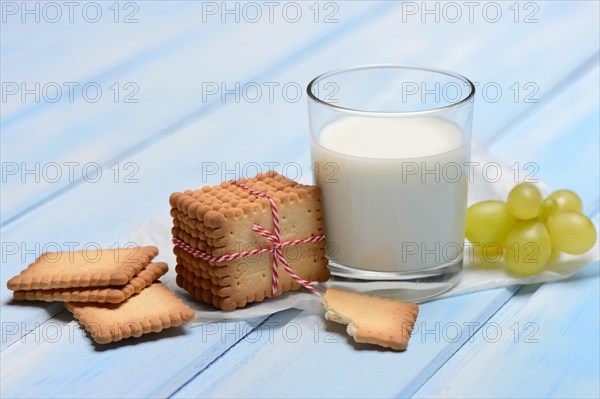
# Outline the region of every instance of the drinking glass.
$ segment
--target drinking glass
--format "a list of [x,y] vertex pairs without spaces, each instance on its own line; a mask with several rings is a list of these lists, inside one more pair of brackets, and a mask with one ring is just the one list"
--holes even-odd
[[473,82],[458,74],[437,69],[388,65],[373,65],[334,70],[316,77],[307,87],[314,179],[321,189],[323,213],[333,284],[356,290],[412,299],[426,298],[441,293],[457,283],[462,266],[474,91]]

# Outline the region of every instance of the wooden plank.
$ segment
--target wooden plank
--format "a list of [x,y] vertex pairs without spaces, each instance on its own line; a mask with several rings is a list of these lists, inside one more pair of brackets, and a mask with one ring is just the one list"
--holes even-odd
[[[14,175],[3,174],[2,219],[3,226],[15,220],[30,208],[38,206],[51,196],[58,195],[78,184],[85,183],[84,168],[93,162],[107,168],[125,157],[134,147],[138,151],[168,135],[190,122],[235,99],[235,95],[221,96],[221,82],[225,91],[252,82],[263,82],[264,73],[275,73],[325,45],[350,29],[354,29],[390,8],[394,5],[351,2],[341,6],[337,15],[339,23],[316,23],[308,15],[297,23],[280,22],[276,24],[217,24],[217,30],[199,23],[200,28],[108,70],[103,70],[88,78],[99,83],[104,95],[95,103],[78,97],[75,102],[63,101],[55,104],[44,102],[32,105],[33,109],[40,109],[27,118],[2,129],[2,147],[0,151],[6,167],[16,168],[19,172]],[[23,177],[24,168],[33,169],[37,166],[40,170],[37,181],[35,173]],[[220,93],[208,96],[208,85],[217,85]],[[70,81],[80,77],[80,71],[71,71],[65,80]],[[115,103],[115,89],[109,89],[115,81],[121,89]],[[140,90],[129,100],[137,103],[126,103],[126,96],[132,93],[136,87]],[[73,176],[65,163],[77,163]],[[239,46],[239,37],[244,37],[251,45]],[[50,178],[45,178],[44,167],[52,168]],[[277,29],[278,35],[273,37],[273,27]],[[135,84],[125,90],[127,82]],[[54,163],[60,165],[57,175]]]
[[[598,331],[590,327],[598,324],[600,279],[598,273],[598,262],[589,265],[568,280],[551,284],[522,288],[481,330],[489,329],[490,337],[499,326],[503,334],[495,343],[478,334],[474,341],[468,343],[441,368],[417,393],[416,397],[452,397],[458,395],[465,397],[599,397],[600,383],[597,377],[600,373]],[[598,93],[588,89],[600,85],[597,66],[574,84],[561,96],[524,123],[508,132],[491,147],[495,154],[507,158],[510,154],[515,161],[533,161],[539,166],[539,177],[553,189],[561,187],[571,188],[580,193],[590,216],[597,220],[598,186],[589,182],[599,180],[598,137],[600,114]]]
[[[96,183],[78,187],[59,201],[49,203],[27,217],[29,223],[11,225],[3,230],[4,259],[0,276],[2,303],[8,305],[3,307],[2,318],[7,321],[21,320],[27,324],[21,333],[48,319],[48,312],[53,314],[60,308],[55,305],[41,304],[34,306],[21,306],[10,301],[12,295],[6,288],[6,281],[42,252],[50,250],[67,250],[70,245],[79,248],[96,246],[107,247],[126,244],[132,225],[137,221],[142,221],[152,218],[168,218],[169,212],[168,197],[170,193],[192,187],[198,187],[223,180],[220,173],[203,176],[202,166],[217,163],[221,173],[225,168],[233,169],[238,163],[241,168],[258,162],[264,168],[264,162],[275,162],[282,166],[287,161],[294,161],[293,152],[299,149],[290,147],[285,137],[273,140],[270,116],[272,109],[268,103],[250,110],[242,104],[232,104],[233,112],[238,117],[232,121],[230,111],[223,109],[204,119],[203,123],[186,128],[179,136],[167,139],[159,146],[150,147],[139,156],[129,159],[138,166],[137,182],[128,184],[107,179],[101,179]],[[239,146],[233,147],[217,158],[213,158],[209,152],[184,143],[203,143],[204,148],[218,148],[222,142],[221,138],[211,132],[222,131],[223,126],[241,133],[238,139]],[[257,142],[266,143],[270,141],[271,145],[262,145],[251,153],[246,150]],[[20,338],[20,334],[1,343],[3,347]],[[281,113],[280,117],[290,116],[291,107]],[[292,130],[292,135],[302,134],[301,129]],[[167,158],[164,154],[172,154],[176,157]],[[162,186],[158,190],[156,185],[160,180]],[[32,225],[38,226],[32,234]],[[308,168],[302,168],[306,174]]]
[[73,321],[69,312],[64,312],[0,354],[2,365],[2,381],[0,392],[2,397],[46,398],[51,397],[71,398],[96,397],[116,398],[129,397],[167,397],[170,393],[220,356],[223,352],[250,333],[261,320],[233,321],[216,325],[205,325],[171,329],[158,335],[151,334],[139,339],[117,344],[97,345],[81,330],[77,322]]
[[[594,262],[567,281],[539,286],[525,287],[494,316],[481,330],[488,332],[475,335],[474,341],[469,343],[449,360],[414,396],[420,398],[449,397],[598,397],[600,393],[598,354],[600,350],[597,330],[593,326],[598,326],[599,281],[598,262]],[[501,335],[496,337],[496,331],[501,331]]]
[[[2,56],[3,83],[25,84],[30,91],[38,81],[41,86],[54,82],[64,88],[64,94],[56,102],[69,102],[68,89],[63,86],[63,82],[94,82],[103,84],[108,78],[117,78],[124,71],[142,62],[148,62],[155,58],[179,47],[193,36],[215,34],[228,28],[217,18],[207,18],[206,23],[198,24],[202,19],[202,4],[194,2],[177,2],[168,8],[158,2],[122,2],[117,4],[109,2],[74,5],[70,14],[68,5],[59,2],[49,6],[39,3],[25,3],[12,2],[2,7],[8,11],[3,17],[1,46]],[[51,90],[36,103],[33,94],[28,94],[24,101],[19,87],[19,92],[2,99],[2,120],[0,125],[3,129],[41,112],[49,112],[57,104],[43,99],[55,97]],[[81,98],[81,90],[74,90],[78,102]]]
[[[574,81],[570,87],[559,97],[547,103],[532,117],[515,127],[506,131],[499,139],[493,142],[489,149],[493,156],[518,163],[522,167],[529,162],[535,163],[536,177],[540,179],[552,190],[567,188],[574,190],[584,198],[584,211],[591,215],[597,208],[600,189],[597,184],[589,184],[600,180],[600,167],[597,150],[600,146],[600,138],[598,134],[600,130],[600,93],[589,89],[600,85],[600,66],[597,59],[595,64],[585,75]],[[521,179],[534,170],[532,166],[528,171],[521,173]]]
[[[25,226],[11,225],[6,229],[16,241],[28,239],[28,243],[35,241],[76,238],[80,241],[105,239],[105,243],[110,241],[110,237],[125,237],[127,228],[133,221],[146,219],[151,215],[167,215],[166,197],[157,192],[156,182],[160,181],[165,193],[185,187],[198,186],[201,174],[201,162],[206,159],[231,163],[236,161],[243,162],[272,160],[284,162],[293,158],[292,154],[305,153],[307,146],[299,148],[298,144],[306,143],[304,104],[277,104],[278,113],[274,114],[273,107],[266,104],[251,107],[246,104],[232,104],[225,109],[195,124],[181,129],[174,138],[165,139],[160,146],[148,147],[137,156],[129,158],[140,165],[139,183],[127,188],[119,187],[113,183],[103,183],[78,187],[58,202],[50,203],[32,213],[23,221],[33,223],[38,218],[44,220],[43,231],[35,238],[28,238],[32,231]],[[227,140],[236,140],[240,147],[230,149],[226,156],[204,152],[181,143],[198,143],[203,148],[214,149],[223,144],[223,138],[217,135],[228,131]],[[90,225],[69,226],[65,221],[66,210],[83,208],[78,217],[95,222]],[[454,307],[438,306],[437,310],[447,313],[451,311],[464,312],[465,320],[473,320],[478,313],[476,308],[458,310]],[[347,53],[360,42],[351,36],[338,51]],[[304,73],[312,75],[323,70],[324,64],[316,62],[305,68]],[[6,357],[11,361],[18,358],[9,356],[8,352],[16,351],[20,342],[8,348]],[[450,354],[445,352],[437,364],[441,365]],[[246,154],[245,149],[251,146],[257,150],[251,154]],[[502,296],[491,308],[496,310],[503,300]],[[80,204],[101,204],[101,207],[84,207]],[[178,154],[177,159],[166,158],[165,154]],[[106,380],[99,378],[96,383],[106,385]],[[211,176],[210,182],[220,180],[218,176]],[[138,198],[144,198],[144,206],[140,207]],[[358,60],[360,56],[350,56],[349,61]],[[374,356],[372,361],[378,362],[380,356]],[[265,144],[257,149],[256,142]],[[288,135],[280,134],[284,128]],[[113,218],[106,218],[106,214],[112,214]],[[483,314],[481,320],[486,319],[487,314]],[[66,231],[57,233],[62,227]],[[281,126],[277,131],[273,126]],[[329,62],[342,62],[338,59]],[[45,377],[39,374],[40,381]],[[115,223],[117,215],[120,221]]]
[[[407,11],[400,8],[388,13],[379,27],[370,28],[348,37],[341,45],[330,48],[313,68],[303,67],[304,73],[292,76],[291,81],[303,84],[310,78],[324,70],[344,65],[370,63],[374,61],[411,64],[427,64],[460,71],[488,89],[477,100],[477,114],[474,131],[483,139],[496,130],[505,122],[532,106],[521,93],[515,102],[511,79],[522,85],[532,81],[539,89],[538,96],[548,92],[554,84],[587,59],[597,50],[590,41],[583,41],[577,46],[570,45],[584,35],[593,34],[597,28],[593,23],[595,3],[582,3],[575,7],[548,7],[543,4],[539,11],[539,24],[514,23],[508,16],[495,25],[478,18],[473,24],[425,24],[417,17],[406,19],[406,23],[399,24]],[[122,106],[136,104],[113,104],[109,107],[88,107],[80,103],[82,109],[70,107],[68,113],[83,116],[76,122],[69,118],[62,124],[52,114],[45,120],[34,119],[20,130],[42,144],[49,139],[54,140],[58,137],[67,137],[63,146],[49,145],[43,153],[34,151],[26,157],[25,145],[15,139],[22,134],[9,135],[15,141],[7,141],[4,147],[20,155],[19,162],[34,163],[75,161],[84,164],[91,161],[98,162],[107,168],[117,160],[122,160],[131,152],[139,151],[179,127],[178,122],[186,123],[203,114],[192,112],[198,109],[197,97],[199,80],[173,69],[178,64],[173,58],[150,67],[147,75],[138,72],[134,76],[152,91],[144,101],[144,107],[158,107],[168,95],[173,106],[156,113],[135,112],[132,119],[130,108]],[[40,199],[62,195],[74,186],[64,180],[57,183],[22,184],[10,180],[4,202],[4,224],[40,205]],[[498,50],[504,41],[531,36],[548,38],[529,51],[513,46]],[[244,82],[252,77],[241,77],[221,71],[207,73],[211,81]],[[277,68],[281,70],[300,62],[317,50],[307,46],[300,56]],[[86,129],[87,140],[93,140],[95,147],[92,153],[81,150],[81,130]],[[188,53],[196,49],[191,43],[181,54],[180,63],[199,62]],[[496,86],[500,86],[503,94],[495,103],[487,91]],[[241,65],[233,54],[225,67],[226,71]],[[469,51],[457,52],[457,48],[446,43],[462,43]],[[507,65],[506,60],[519,56],[520,62]],[[253,48],[247,53],[250,59],[265,58],[253,56],[257,52]],[[173,77],[167,82],[155,79],[157,75]],[[397,45],[406,37],[412,37],[414,42]],[[557,26],[567,23],[562,34],[558,34]],[[237,39],[232,35],[230,48],[236,48]],[[268,74],[255,80],[261,83],[267,81]],[[478,68],[483,59],[490,64],[484,68]],[[321,48],[330,41],[313,43]],[[119,142],[117,149],[107,142]],[[528,63],[530,68],[515,68]],[[281,46],[289,46],[290,42],[282,41]],[[81,184],[83,179],[79,175],[76,184]],[[582,23],[573,24],[575,18]],[[565,21],[565,13],[571,17]],[[391,39],[382,41],[382,36]]]
[[[275,160],[270,154],[277,151],[280,164],[290,159],[287,150],[292,149],[286,141],[283,147],[274,144],[250,153],[246,151],[257,140],[270,140],[274,139],[269,117],[273,106],[268,100],[256,105],[234,102],[228,110],[219,110],[216,117],[205,123],[188,126],[182,130],[180,136],[167,139],[164,146],[151,146],[151,151],[143,154],[143,158],[128,158],[137,171],[130,183],[122,178],[114,179],[113,170],[103,170],[104,177],[95,182],[79,186],[64,201],[49,203],[29,216],[21,223],[2,229],[3,245],[10,251],[4,251],[3,267],[0,277],[3,304],[9,302],[12,294],[5,288],[6,281],[44,250],[66,250],[69,242],[75,242],[78,248],[94,246],[108,247],[117,243],[125,246],[133,222],[155,217],[168,215],[168,194],[186,187],[196,187],[222,180],[220,176],[212,175],[210,180],[203,181],[198,179],[201,158],[208,159],[214,151],[205,149],[223,148],[222,134],[236,132],[241,145],[214,159],[233,165],[237,162],[248,163],[260,157]],[[45,305],[28,307],[8,306],[2,316],[6,321],[22,320],[25,324],[18,336],[12,336],[0,344],[4,348],[38,323],[48,319],[48,312],[53,316],[59,309],[57,305]],[[339,33],[365,22],[378,13],[365,13],[358,18],[338,27]],[[40,220],[45,221],[32,236],[31,225],[37,225]],[[253,120],[262,112],[264,125],[259,125]],[[156,191],[156,181],[164,182],[160,191]],[[181,143],[202,143],[202,146],[187,146]],[[95,149],[86,150],[88,143],[82,149],[91,155]],[[137,205],[141,198],[145,199],[143,208]],[[234,124],[230,115],[240,115]],[[303,132],[299,130],[293,132],[297,136],[304,136]],[[304,113],[296,115],[300,120],[304,120]],[[84,141],[76,145],[81,152]],[[96,204],[92,208],[83,204]],[[45,206],[55,208],[50,212]],[[167,159],[164,154],[172,154]],[[287,120],[281,119],[282,125]]]
[[[303,104],[290,104],[284,103],[283,105],[288,108],[286,112],[288,112],[283,118],[279,119],[282,124],[291,121],[298,121],[298,125],[300,126],[305,123],[304,117],[300,117],[300,112],[304,113],[299,109],[303,108]],[[233,110],[230,112],[239,113],[241,108],[244,108],[245,111],[250,113],[247,117],[247,119],[242,118],[238,119],[243,122],[236,125],[232,124],[231,118],[224,118],[224,122],[223,125],[229,125],[232,131],[237,131],[241,132],[247,129],[247,125],[256,118],[256,115],[253,115],[254,110],[249,110],[244,107],[238,107],[238,110]],[[40,242],[42,246],[49,242],[65,242],[69,241],[76,234],[71,230],[60,230],[66,232],[69,238],[65,237],[64,241],[60,241],[60,235],[56,233],[56,229],[52,229],[52,232],[48,236],[47,240],[39,240],[36,242]],[[305,134],[301,130],[303,129],[295,129],[290,137],[297,137],[301,138],[299,143],[306,142],[306,138]],[[198,169],[194,169],[194,162],[190,163],[185,163],[178,169],[183,170],[190,170],[196,173]],[[337,52],[349,54],[348,45],[352,46],[352,43],[347,43],[341,48],[337,48]],[[222,144],[222,139],[213,139],[212,144],[213,148],[218,148],[221,142]],[[261,134],[266,138],[273,139],[269,134],[265,136],[264,132],[268,132],[269,128],[268,126],[265,126],[259,134]],[[89,239],[86,241],[85,237],[90,235],[88,234],[78,233],[77,236],[81,237],[79,241],[82,242],[89,242]],[[134,193],[138,193],[129,186],[126,191],[121,188],[123,187],[119,187],[120,190],[125,192]],[[31,246],[32,240],[24,241],[17,239],[12,242],[25,243],[30,242],[29,249]],[[160,154],[162,154],[162,151],[159,151],[155,159],[148,160],[152,162],[156,162],[156,159],[160,158]],[[195,139],[194,135],[190,135],[189,139],[184,137],[182,141],[188,140],[192,141]],[[111,228],[116,236],[117,232],[116,231],[118,227],[113,225]],[[318,65],[314,65],[310,67],[316,71],[319,67]],[[374,30],[374,33],[372,30],[371,35],[376,35],[379,30]],[[211,143],[205,140],[204,145],[211,145]],[[395,20],[387,18],[388,24]],[[116,188],[110,185],[106,185],[106,187],[109,187],[114,190]],[[125,216],[130,219],[131,213],[129,213]],[[166,180],[174,180],[170,177],[166,177]],[[243,160],[239,154],[238,160]],[[174,151],[181,146],[177,145]],[[172,189],[175,190],[179,188],[176,186]],[[119,237],[125,237],[122,233]],[[306,81],[309,76],[302,80]],[[295,147],[296,142],[293,142],[293,146]],[[9,275],[9,273],[5,272],[4,275]],[[385,25],[382,25],[382,29],[386,27]],[[286,158],[284,157],[279,161],[282,161]],[[251,141],[247,143],[251,146]],[[360,38],[364,32],[361,32]],[[293,123],[294,126],[297,126],[296,123]],[[126,230],[124,227],[121,231]],[[291,110],[298,110],[293,112]],[[94,197],[98,198],[96,194]],[[137,208],[136,211],[140,211]],[[151,214],[150,212],[145,214]],[[25,233],[23,236],[27,236]],[[313,73],[312,71],[308,73]],[[139,186],[138,184],[134,186]],[[62,225],[62,220],[60,224]],[[259,136],[255,136],[258,138]],[[255,157],[251,157],[255,159]],[[215,125],[208,125],[211,126]],[[98,217],[95,218],[98,219]],[[24,245],[27,246],[27,244]]]
[[292,318],[288,312],[279,313],[272,317],[259,328],[251,339],[242,341],[198,376],[176,393],[174,397],[339,397],[376,397],[407,396],[398,393],[407,387],[414,379],[425,378],[435,372],[473,334],[468,330],[488,319],[494,311],[513,294],[510,290],[499,289],[426,303],[421,306],[414,334],[411,340],[409,350],[403,353],[375,349],[367,345],[355,344],[347,335],[343,326],[325,321],[322,314],[305,313]]
[[[231,351],[205,372],[185,386],[176,396],[185,397],[195,395],[224,396],[254,396],[263,395],[276,397],[298,394],[297,387],[283,375],[303,376],[313,383],[308,387],[303,387],[302,394],[308,396],[386,396],[397,395],[402,397],[409,396],[443,363],[432,362],[413,375],[412,371],[421,364],[403,358],[396,364],[389,364],[378,352],[370,360],[365,356],[353,363],[357,356],[356,351],[347,357],[330,350],[330,346],[323,345],[312,352],[313,343],[309,340],[294,343],[284,337],[286,331],[292,334],[299,328],[314,340],[313,324],[322,320],[318,316],[305,320],[301,318],[294,319],[295,325],[283,324],[279,330],[275,330],[274,335],[281,334],[282,338],[279,342],[264,344],[264,348],[255,349],[257,343],[253,342],[244,347],[242,343]],[[257,367],[256,364],[266,363],[285,364],[282,370]],[[425,356],[422,349],[412,346],[409,350],[418,355],[420,361]],[[375,375],[364,370],[376,361],[378,370]],[[397,381],[397,385],[381,384],[382,388],[374,381]],[[475,296],[469,297],[470,303],[486,303]],[[593,87],[593,83],[586,80],[579,85],[583,87]],[[283,358],[273,359],[273,352],[282,354]],[[441,358],[453,349],[441,350]],[[401,367],[410,364],[412,370],[406,371]],[[385,374],[386,370],[394,370],[394,374],[389,376]],[[446,307],[442,309],[461,309],[461,306]],[[449,396],[462,395],[460,389]],[[313,357],[319,359],[314,364],[310,361]],[[302,347],[302,353],[298,356],[298,346]],[[495,304],[499,309],[503,302]],[[502,328],[510,328],[505,324],[501,324]],[[400,387],[404,389],[395,391],[392,389]],[[357,370],[357,375],[353,374],[352,369]],[[521,392],[513,392],[517,397]],[[432,320],[439,320],[436,315]],[[429,319],[424,323],[432,323]],[[468,321],[478,321],[474,318]],[[533,390],[533,395],[539,394]],[[238,365],[234,370],[233,364]],[[347,381],[354,381],[350,385]],[[386,365],[381,367],[381,362]],[[278,378],[272,378],[283,374]]]
[[[385,357],[379,353],[372,354],[371,358],[364,358],[354,368],[367,375],[363,377],[353,374],[352,367],[347,367],[355,359],[340,356],[337,352],[338,347],[325,345],[314,352],[302,353],[296,361],[297,348],[289,349],[281,349],[282,342],[274,348],[271,343],[256,348],[257,344],[244,346],[243,343],[231,351],[208,370],[185,386],[179,394],[183,397],[194,395],[227,396],[240,395],[256,396],[263,395],[275,397],[294,394],[328,396],[411,396],[434,373],[436,363],[432,362],[415,374],[395,364],[391,368],[395,373],[393,377],[385,378],[386,367],[380,366]],[[272,379],[273,375],[284,374],[315,382],[313,390],[312,386],[299,391],[282,375],[278,378]],[[266,360],[267,352],[271,363],[285,364],[283,370],[255,367]],[[441,301],[436,301],[435,306],[454,315],[457,308],[463,310],[460,306],[454,307]],[[411,347],[409,352],[418,353],[422,362],[426,362],[429,355],[421,348]],[[294,319],[304,331],[311,326],[315,319],[305,322]],[[504,302],[491,304],[490,315],[501,308]],[[377,381],[398,381],[398,384],[390,387],[385,384],[381,388]],[[234,369],[234,365],[242,364],[245,372],[237,373],[226,371]],[[473,307],[480,301],[476,294],[468,297]],[[580,119],[575,115],[564,115],[572,123],[576,123]],[[365,368],[372,367],[377,363],[377,373],[364,372]],[[586,80],[580,87],[595,87],[593,82]],[[437,349],[441,356],[450,355],[447,351]],[[318,352],[318,362],[311,362],[311,354],[316,358]],[[593,75],[595,70],[586,68],[588,75]],[[308,345],[301,345],[303,351],[311,349]],[[251,371],[245,367],[246,363],[253,366]],[[515,147],[504,142],[506,149]],[[278,358],[280,349],[283,352],[282,357]],[[453,396],[461,395],[458,389]],[[334,375],[338,368],[341,375]],[[405,362],[415,367],[414,362]],[[558,99],[563,100],[563,92]],[[508,155],[503,159],[510,159]],[[324,363],[327,367],[320,367]],[[274,361],[273,356],[278,356]],[[234,370],[239,370],[239,365]]]

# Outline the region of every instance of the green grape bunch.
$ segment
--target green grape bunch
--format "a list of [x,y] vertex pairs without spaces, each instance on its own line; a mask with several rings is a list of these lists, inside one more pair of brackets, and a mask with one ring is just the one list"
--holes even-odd
[[466,214],[466,237],[482,255],[503,259],[508,271],[516,275],[529,276],[543,271],[549,262],[563,252],[569,254],[582,254],[590,250],[596,242],[597,234],[594,224],[582,212],[583,207],[581,199],[575,192],[568,190],[557,190],[544,199],[538,187],[530,183],[522,183],[515,186],[510,192],[506,201],[490,200],[477,203],[469,207]]

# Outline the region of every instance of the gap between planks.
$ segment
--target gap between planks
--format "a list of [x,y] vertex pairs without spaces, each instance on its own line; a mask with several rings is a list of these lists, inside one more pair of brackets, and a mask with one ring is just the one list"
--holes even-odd
[[[256,81],[272,74],[278,73],[287,69],[295,62],[308,54],[333,42],[340,36],[346,34],[374,21],[379,17],[385,15],[389,9],[394,8],[396,4],[389,3],[379,5],[335,30],[322,36],[279,60],[272,66],[247,79],[246,82]],[[191,123],[227,105],[230,101],[223,102],[215,100],[176,121],[167,127],[153,134],[131,147],[123,151],[102,164],[103,168],[137,153],[176,133]],[[5,220],[1,220],[0,227],[2,230],[46,203],[54,200],[69,192],[83,183],[84,179],[82,177],[77,179],[71,184],[64,186],[44,197],[30,206]],[[59,311],[20,337],[20,339],[34,332],[65,311],[64,309]],[[10,347],[20,340],[16,340],[4,348],[0,352]],[[255,327],[250,332],[254,332]]]
[[229,347],[218,356],[211,361],[204,367],[183,383],[176,389],[165,397],[171,398],[175,395],[196,378],[206,370],[208,369],[222,358],[231,350],[257,329],[267,322],[275,314],[272,314],[266,317],[246,334]]
[[[200,118],[216,109],[216,107],[208,112],[200,112],[205,110],[199,110],[177,121],[167,128],[158,132],[119,154],[108,163],[136,153],[149,146],[153,145],[163,138],[176,133],[180,129],[196,119]],[[551,88],[549,92],[542,97],[542,100],[549,100],[560,95],[577,77],[585,73],[590,67],[590,65],[596,65],[590,61],[597,61],[598,52],[568,74],[566,78],[562,80]],[[505,125],[486,142],[486,148],[501,136],[507,127],[511,127],[518,124],[538,109],[544,106],[543,104],[538,104],[521,113],[511,120]],[[257,76],[259,77],[285,68],[292,60],[302,56],[309,47],[305,47],[298,52],[294,53],[289,56]],[[45,199],[25,210],[22,215],[15,215],[15,220],[34,210],[47,200],[52,200],[59,197],[74,187],[70,186],[65,190],[61,189],[49,196]],[[169,396],[174,395],[190,381],[203,372],[221,358],[241,341],[238,341],[230,347],[201,370],[191,379],[184,384]],[[519,290],[516,290],[491,314],[487,317],[486,322],[496,314]],[[464,345],[465,341],[445,360],[450,360]],[[443,363],[422,383],[424,384],[437,372]],[[45,321],[44,323],[63,313],[63,309],[55,315]],[[256,328],[268,321],[268,317],[257,325]],[[338,30],[325,36],[337,36]],[[415,393],[420,386],[412,391],[411,395]],[[597,206],[594,212],[594,215],[598,213]],[[10,220],[5,224],[10,224],[14,220]],[[32,330],[26,334],[32,333]],[[2,227],[6,226],[2,223]],[[250,334],[254,329],[249,332]]]
[[[460,332],[468,337],[456,347],[448,346],[449,351],[443,351],[431,361],[432,368],[425,374],[419,376],[409,384],[399,393],[397,397],[412,397],[429,381],[437,374],[439,370],[463,348],[469,340],[473,337],[510,302],[513,298],[524,290],[537,290],[542,284],[530,286],[507,287],[506,295],[494,302],[477,317],[477,321],[481,322],[478,328],[470,333],[464,329]],[[541,98],[544,102],[533,107],[524,112],[520,113],[510,120],[487,141],[485,146],[487,150],[507,129],[518,125],[523,121],[527,119],[553,99],[558,97],[572,84],[581,78],[598,63],[598,54],[597,52],[575,68],[556,84]],[[169,395],[169,399],[177,394],[211,366],[223,358],[232,348],[238,344],[240,340],[183,384]],[[587,215],[593,219],[599,212],[598,206]],[[256,327],[257,328],[268,320],[268,317]]]
[[[249,78],[243,80],[244,84],[259,81],[266,76],[278,73],[287,69],[296,61],[300,60],[307,55],[329,44],[342,35],[358,29],[379,17],[386,15],[389,10],[396,7],[398,3],[392,2],[380,4],[362,15],[341,26],[337,29],[307,44],[276,62],[270,67]],[[151,135],[100,164],[101,168],[107,168],[116,162],[122,161],[139,152],[176,133],[191,123],[200,119],[225,106],[231,102],[227,96],[223,102],[215,99],[198,109]],[[0,222],[0,229],[4,229],[48,202],[53,201],[84,183],[83,176],[76,179],[71,183],[43,197],[26,208]]]
[[516,126],[522,121],[527,119],[539,109],[543,108],[547,104],[553,99],[557,97],[567,89],[577,80],[582,77],[600,62],[600,50],[589,57],[574,69],[564,78],[550,88],[539,100],[536,104],[525,110],[517,115],[505,124],[483,143],[483,147],[487,150],[491,146],[497,141],[503,137],[506,132]]
[[[272,66],[247,80],[249,82],[260,79],[271,74],[285,70],[291,64],[316,48],[325,46],[342,34],[355,30],[381,15],[390,8],[389,5],[377,7],[336,30],[306,45],[300,49],[283,58]],[[545,103],[540,105],[541,101],[515,116],[485,142],[484,149],[488,148],[507,131],[508,127],[513,127],[525,120],[551,100],[558,97],[573,83],[585,75],[588,71],[599,63],[600,52],[596,52],[575,68],[556,84],[541,98]],[[214,101],[206,106],[184,117],[145,139],[102,164],[102,166],[106,166],[135,154],[167,137],[177,133],[180,129],[222,107],[227,105],[229,101],[223,103]],[[83,182],[83,178],[79,178],[72,183],[57,190],[2,223],[0,227],[4,228],[33,211],[45,203],[54,200],[78,186]],[[51,320],[65,311],[64,309],[42,322],[34,329],[27,332],[23,337],[35,331]],[[496,311],[500,310],[518,291],[517,289]],[[597,208],[590,217],[594,217],[599,212]],[[17,342],[15,341],[1,350],[2,351]]]

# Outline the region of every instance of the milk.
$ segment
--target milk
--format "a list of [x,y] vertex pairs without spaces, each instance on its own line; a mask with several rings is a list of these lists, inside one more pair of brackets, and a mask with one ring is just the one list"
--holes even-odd
[[464,224],[467,196],[467,165],[470,149],[461,129],[453,123],[438,117],[396,118],[343,117],[327,124],[311,142],[312,155],[315,168],[315,179],[322,191],[323,211],[330,258],[343,265],[365,270],[391,272],[413,272],[461,260],[464,237]]

